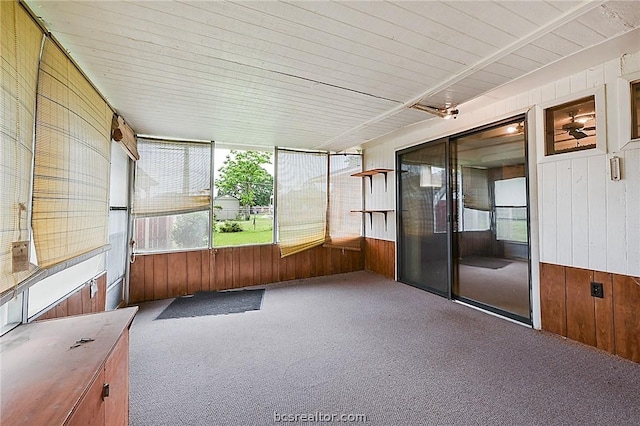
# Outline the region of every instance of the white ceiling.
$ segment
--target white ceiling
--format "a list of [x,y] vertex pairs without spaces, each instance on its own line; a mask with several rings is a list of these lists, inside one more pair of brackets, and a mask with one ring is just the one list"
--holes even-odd
[[113,106],[139,134],[188,139],[212,140],[231,145],[343,150],[425,119],[441,119],[420,111],[406,109],[416,102],[439,107],[455,105],[463,115],[465,103],[482,96],[490,98],[493,89],[499,88],[502,97],[529,77],[562,64],[562,72],[572,72],[571,65],[582,66],[585,62],[567,60],[573,55],[585,55],[595,46],[599,56],[588,58],[595,64],[615,57],[617,49],[608,47],[640,27],[640,7],[638,2],[528,1],[305,2],[85,1],[25,1]]

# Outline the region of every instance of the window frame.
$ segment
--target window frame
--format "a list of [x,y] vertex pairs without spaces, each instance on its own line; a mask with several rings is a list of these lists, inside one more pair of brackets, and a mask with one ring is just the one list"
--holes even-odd
[[[606,106],[606,100],[605,85],[600,86],[576,92],[566,96],[557,98],[547,102],[539,104],[535,109],[535,123],[536,133],[540,135],[538,139],[537,159],[539,164],[543,163],[592,156],[607,154],[607,129]],[[548,154],[546,147],[546,110],[552,108],[561,106],[593,95],[595,101],[596,139],[595,147],[581,150]]]
[[[497,241],[502,241],[510,243],[519,244],[528,244],[528,235],[526,235],[527,240],[523,241],[515,240],[504,238],[500,238],[498,235],[498,209],[519,209],[524,208],[526,216],[525,221],[529,221],[528,214],[528,205],[526,197],[527,187],[526,189],[527,181],[526,176],[519,176],[506,179],[501,179],[493,181],[494,201],[494,205],[493,210],[495,233],[495,237]],[[511,180],[516,179],[524,179],[524,195],[525,199],[523,205],[505,205],[498,203],[496,194],[497,192],[497,183]]]
[[623,74],[616,81],[615,87],[616,91],[618,112],[617,117],[617,123],[619,131],[618,138],[618,145],[614,150],[619,150],[640,149],[640,135],[634,139],[632,129],[633,124],[632,115],[632,96],[631,98],[632,89],[631,85],[634,83],[640,83],[640,70]]
[[[579,116],[569,112],[571,121],[567,124],[563,125],[561,129],[556,128],[559,114],[563,120],[568,119],[563,112],[568,109],[581,108],[593,104],[593,108],[595,113],[595,96],[591,95],[586,97],[544,109],[545,129],[545,155],[547,156],[587,150],[596,148],[598,128],[596,123],[595,134],[585,136],[594,138],[594,142],[587,145],[580,145],[580,141],[585,137],[579,139],[571,133],[577,130],[583,129],[585,125],[575,119]],[[576,146],[562,149],[555,147],[559,142],[555,139],[559,136],[555,133],[560,130],[562,136],[566,133],[574,138],[576,142]],[[588,121],[597,121],[597,115],[592,119]],[[587,134],[583,132],[574,132],[584,135]],[[568,140],[561,140],[560,142],[566,142]],[[568,141],[573,141],[569,137]],[[581,125],[583,127],[576,127]]]
[[[631,109],[631,140],[640,140],[640,79],[630,82]],[[635,95],[636,90],[639,94]]]

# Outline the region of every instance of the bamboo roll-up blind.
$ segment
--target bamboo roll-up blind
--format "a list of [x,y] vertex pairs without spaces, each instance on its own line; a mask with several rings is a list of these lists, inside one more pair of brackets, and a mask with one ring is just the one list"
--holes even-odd
[[139,154],[137,148],[137,141],[134,130],[127,124],[125,122],[123,118],[114,114],[112,121],[112,139],[113,139],[120,143],[124,150],[131,159],[135,161],[139,160]]
[[491,202],[489,194],[489,186],[488,171],[489,170],[471,167],[462,167],[462,179],[464,207],[477,210],[487,211],[491,211]]
[[38,61],[43,34],[24,9],[13,1],[1,1],[0,6],[0,51],[1,55],[0,94],[0,105],[2,112],[0,119],[0,168],[2,187],[0,194],[0,293],[14,287],[30,275],[35,269],[32,265],[13,274],[12,248],[13,242],[29,240],[28,220],[30,205],[31,169],[33,153],[33,129],[35,117],[35,104],[38,73]]
[[277,150],[277,212],[280,248],[282,257],[288,256],[325,243],[327,206],[327,154],[323,153]]
[[361,246],[362,222],[362,213],[353,211],[362,210],[362,179],[351,176],[362,171],[362,156],[358,154],[331,154],[329,158],[329,203],[327,219],[328,234],[329,238],[325,245],[333,247],[355,250],[359,250]]
[[139,217],[181,214],[210,209],[211,163],[211,145],[207,143],[158,140],[138,138],[138,151],[141,157],[136,163],[135,188],[133,207],[133,214]]
[[37,256],[40,267],[47,267],[69,259],[107,244],[110,155],[110,134],[112,111],[104,100],[54,42],[46,39],[40,66],[37,103],[34,184],[32,225]]

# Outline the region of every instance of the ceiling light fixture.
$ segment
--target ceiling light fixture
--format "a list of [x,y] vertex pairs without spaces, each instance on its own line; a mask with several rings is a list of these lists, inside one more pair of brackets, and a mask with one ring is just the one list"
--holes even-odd
[[506,128],[506,132],[509,134],[522,133],[524,130],[524,122],[519,122],[521,123],[515,123],[511,125],[510,125]]
[[424,105],[417,103],[410,107],[410,108],[426,112],[430,114],[435,115],[444,119],[457,118],[457,114],[459,113],[458,109],[454,109],[453,107],[449,106],[442,108],[435,107],[431,106]]

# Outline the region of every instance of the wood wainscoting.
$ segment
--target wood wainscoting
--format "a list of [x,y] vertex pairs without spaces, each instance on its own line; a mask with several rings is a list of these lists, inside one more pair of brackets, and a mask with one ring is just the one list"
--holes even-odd
[[279,246],[275,244],[261,245],[229,247],[183,252],[137,255],[130,268],[129,303],[157,300],[192,294],[198,291],[218,291],[290,280],[364,270],[364,256],[362,251],[345,250],[337,248],[317,247],[281,259]]
[[91,294],[91,281],[86,282],[82,286],[67,297],[56,304],[38,317],[37,320],[42,320],[58,318],[75,315],[101,312],[105,311],[106,303],[106,295],[107,281],[106,272],[95,278],[97,286],[97,292],[92,299]]
[[371,238],[367,237],[365,240],[365,264],[364,269],[386,277],[395,281],[395,242],[391,241]]
[[[637,311],[640,306],[640,278],[558,265],[541,263],[540,285],[542,329],[607,351],[636,362],[640,362],[640,316]],[[604,293],[602,298],[591,296],[591,282],[602,283]]]

